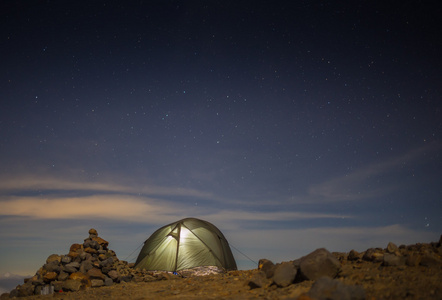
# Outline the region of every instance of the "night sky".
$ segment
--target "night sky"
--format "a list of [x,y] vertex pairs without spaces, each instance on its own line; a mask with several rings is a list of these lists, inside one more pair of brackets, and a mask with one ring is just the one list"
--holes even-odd
[[71,244],[82,242],[91,227],[97,229],[99,236],[109,241],[119,258],[134,262],[142,243],[160,226],[189,216],[212,222],[224,233],[241,270],[257,267],[236,249],[253,259],[267,258],[276,262],[295,259],[323,246],[332,251],[365,250],[370,247],[385,247],[390,240],[398,245],[439,240],[442,229],[442,31],[440,4],[435,1],[22,1],[5,0],[0,5],[0,273],[34,274],[51,253],[66,254]]

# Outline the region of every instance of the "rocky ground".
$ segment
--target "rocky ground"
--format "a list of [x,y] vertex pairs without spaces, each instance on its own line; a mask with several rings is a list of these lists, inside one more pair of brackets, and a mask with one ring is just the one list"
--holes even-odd
[[[442,299],[442,236],[439,242],[396,247],[392,242],[385,248],[368,249],[364,252],[330,253],[324,249],[318,249],[304,257],[289,262],[273,263],[265,259],[260,260],[258,269],[243,271],[232,271],[219,273],[215,270],[208,270],[209,275],[201,276],[194,272],[182,272],[178,274],[134,270],[129,264],[120,262],[114,257],[112,267],[105,263],[101,268],[98,262],[109,261],[112,256],[111,250],[102,249],[104,256],[96,261],[92,260],[92,265],[101,270],[101,276],[96,269],[93,273],[84,269],[84,263],[76,270],[67,268],[68,260],[61,256],[58,273],[54,263],[46,263],[37,273],[34,279],[7,294],[1,296],[2,300],[17,296],[26,296],[22,293],[31,286],[34,292],[41,291],[48,282],[57,287],[53,294],[27,296],[26,299],[170,299],[294,299],[302,300],[321,299]],[[82,265],[86,276],[80,278],[72,279],[72,274],[79,273]],[[76,280],[79,284],[71,287],[65,283],[71,280]],[[62,283],[59,279],[60,274],[70,273]],[[50,274],[50,281],[47,274],[51,272],[47,268],[58,275]],[[78,249],[79,256],[85,251]],[[77,291],[69,291],[70,287]],[[112,269],[119,273],[113,274]]]

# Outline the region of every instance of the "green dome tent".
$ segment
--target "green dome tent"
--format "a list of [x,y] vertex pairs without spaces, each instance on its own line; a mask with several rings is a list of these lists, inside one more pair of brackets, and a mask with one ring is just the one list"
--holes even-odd
[[237,268],[233,255],[227,241],[219,229],[209,222],[194,218],[186,218],[162,227],[153,233],[145,242],[141,250],[135,263],[135,267],[148,270],[177,271],[202,266],[214,266],[221,267],[227,270],[236,270]]

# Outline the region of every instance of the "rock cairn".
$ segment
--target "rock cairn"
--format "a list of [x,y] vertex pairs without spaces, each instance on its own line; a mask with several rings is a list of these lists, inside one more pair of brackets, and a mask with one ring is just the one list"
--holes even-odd
[[10,292],[10,297],[20,297],[33,295],[48,294],[56,292],[73,292],[92,287],[110,286],[116,283],[135,281],[150,281],[162,279],[147,272],[133,269],[133,265],[118,259],[114,251],[107,248],[109,243],[100,237],[95,229],[89,229],[89,237],[84,240],[83,244],[73,244],[70,246],[69,253],[65,255],[52,254],[46,259],[46,263],[39,269],[33,277],[26,279],[23,285],[20,285]]

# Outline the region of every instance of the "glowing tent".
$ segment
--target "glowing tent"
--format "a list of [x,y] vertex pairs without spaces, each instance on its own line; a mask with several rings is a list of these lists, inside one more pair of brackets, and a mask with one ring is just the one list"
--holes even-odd
[[145,242],[136,260],[135,267],[148,270],[176,271],[186,269],[203,266],[214,266],[221,267],[227,270],[236,270],[237,266],[228,243],[224,236],[219,229],[209,222],[194,218],[186,218],[162,227],[153,233]]

